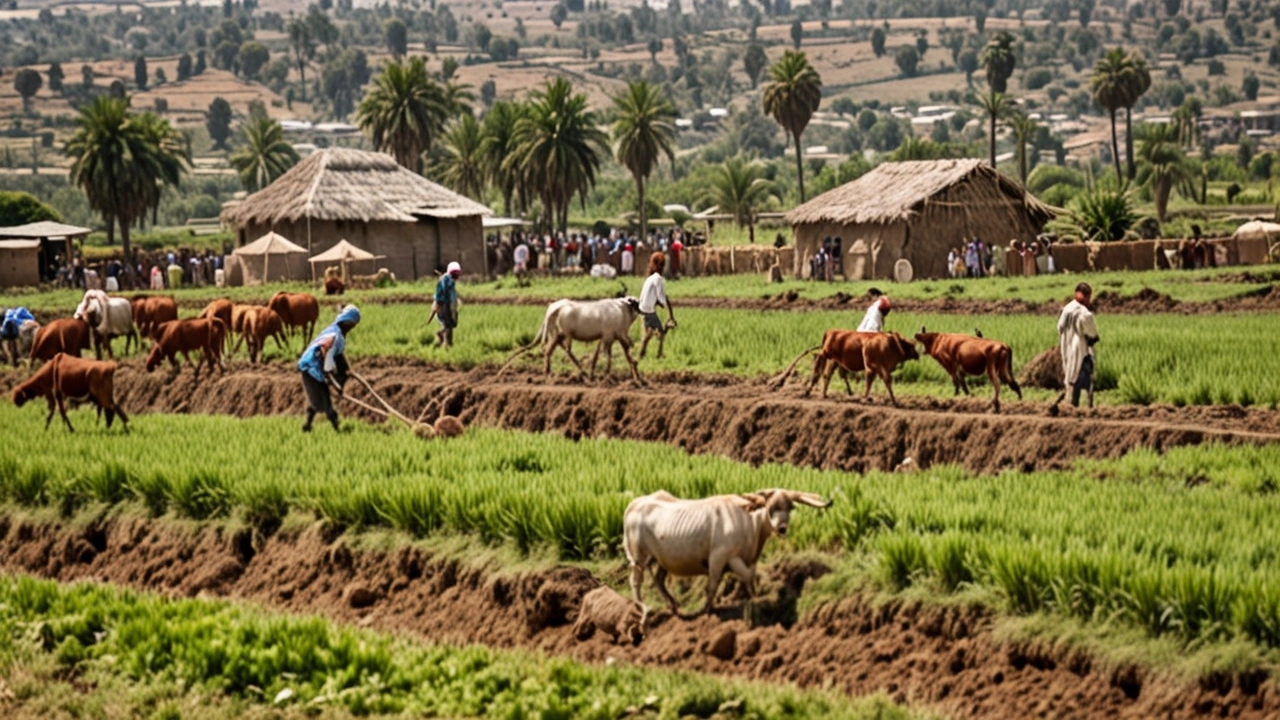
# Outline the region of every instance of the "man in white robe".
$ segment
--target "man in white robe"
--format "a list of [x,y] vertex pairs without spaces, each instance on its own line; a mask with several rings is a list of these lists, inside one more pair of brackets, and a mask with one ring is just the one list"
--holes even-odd
[[1092,291],[1088,283],[1080,283],[1076,288],[1074,299],[1063,308],[1057,324],[1060,339],[1060,349],[1064,372],[1064,387],[1054,404],[1055,408],[1063,399],[1068,389],[1072,392],[1072,405],[1078,407],[1081,391],[1087,391],[1088,408],[1092,408],[1094,404],[1093,380],[1095,368],[1095,355],[1093,347],[1099,339],[1094,316],[1089,307]]
[[862,332],[883,332],[884,322],[891,309],[891,304],[888,295],[880,295],[871,305],[867,310],[865,315],[860,325],[858,326],[857,331]]

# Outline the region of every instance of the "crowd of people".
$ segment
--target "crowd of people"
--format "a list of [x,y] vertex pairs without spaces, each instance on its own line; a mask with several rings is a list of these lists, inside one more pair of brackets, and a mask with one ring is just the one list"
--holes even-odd
[[111,292],[132,289],[167,290],[185,286],[196,287],[215,284],[218,270],[223,269],[224,258],[222,254],[211,250],[197,251],[182,249],[176,251],[136,252],[137,263],[132,269],[117,257],[97,265],[88,265],[79,257],[72,258],[70,262],[60,254],[56,259],[56,269],[53,281],[56,287],[83,289],[101,289]]
[[614,228],[607,233],[532,233],[516,230],[505,236],[491,234],[486,240],[490,273],[498,276],[511,273],[524,283],[534,274],[586,273],[596,276],[636,275],[638,269],[636,259],[659,251],[670,260],[666,265],[668,277],[679,278],[684,251],[695,239],[681,228],[653,231],[644,239]]

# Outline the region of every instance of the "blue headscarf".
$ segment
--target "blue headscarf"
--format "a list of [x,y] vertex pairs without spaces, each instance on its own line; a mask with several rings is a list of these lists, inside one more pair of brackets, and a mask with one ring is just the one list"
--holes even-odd
[[22,325],[28,321],[36,320],[26,307],[17,307],[6,311],[0,324],[0,337],[9,338],[16,338]]
[[[345,335],[338,326],[342,323],[358,324],[361,318],[360,312],[355,305],[347,305],[339,313],[333,322],[322,330],[305,350],[298,363],[299,370],[306,372],[318,381],[324,383],[324,372],[332,372],[334,365],[333,358],[345,354]],[[333,343],[328,353],[322,359],[318,345],[327,336],[332,336]]]

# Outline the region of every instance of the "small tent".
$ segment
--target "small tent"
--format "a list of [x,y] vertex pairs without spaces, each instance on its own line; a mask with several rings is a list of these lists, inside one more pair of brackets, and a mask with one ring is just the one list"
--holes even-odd
[[306,250],[274,232],[270,232],[257,240],[233,251],[233,258],[239,263],[243,285],[258,285],[275,281],[304,281],[308,279],[307,254]]
[[375,255],[354,245],[344,238],[331,248],[310,258],[312,279],[316,277],[317,264],[324,266],[336,264],[340,265],[344,283],[349,281],[348,273],[350,266],[354,265],[358,268],[366,270],[366,274],[370,274],[375,270],[373,266],[376,261],[384,257]]
[[1257,264],[1266,262],[1268,256],[1273,255],[1280,246],[1280,224],[1273,222],[1261,220],[1253,220],[1240,225],[1231,237],[1238,243],[1239,264]]

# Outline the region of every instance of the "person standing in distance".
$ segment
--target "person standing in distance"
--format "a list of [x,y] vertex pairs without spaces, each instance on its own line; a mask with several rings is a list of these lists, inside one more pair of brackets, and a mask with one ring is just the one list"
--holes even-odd
[[891,309],[891,303],[888,295],[880,294],[877,298],[868,308],[861,323],[857,328],[857,332],[883,332],[884,322]]
[[1067,390],[1071,390],[1073,406],[1078,407],[1081,391],[1087,391],[1088,408],[1094,408],[1094,389],[1093,382],[1096,365],[1095,355],[1093,347],[1099,340],[1095,319],[1090,307],[1092,290],[1090,285],[1082,282],[1076,286],[1074,299],[1063,308],[1057,326],[1060,337],[1060,349],[1064,373],[1064,388],[1053,404],[1054,411],[1066,395]]
[[445,272],[441,276],[436,286],[434,298],[435,313],[441,325],[441,329],[436,333],[437,339],[436,346],[452,347],[453,341],[453,331],[457,324],[458,297],[456,287],[456,282],[461,272],[460,264],[455,261],[449,263]]
[[661,306],[667,309],[669,317],[669,327],[676,327],[676,322],[671,304],[665,293],[665,282],[663,275],[665,264],[665,255],[660,252],[654,252],[651,256],[649,266],[649,274],[644,283],[639,300],[639,307],[643,317],[644,336],[639,356],[643,359],[648,344],[653,335],[658,334],[659,342],[657,357],[662,358],[666,330],[656,312],[657,307]]

